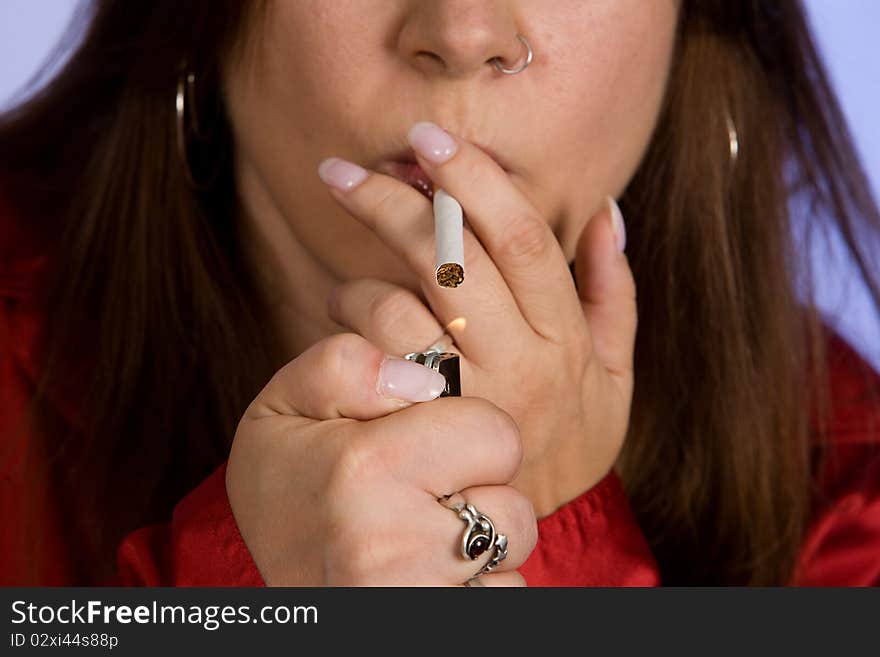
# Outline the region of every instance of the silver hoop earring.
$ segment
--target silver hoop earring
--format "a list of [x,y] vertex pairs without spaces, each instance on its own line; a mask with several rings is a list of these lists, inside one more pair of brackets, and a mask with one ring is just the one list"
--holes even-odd
[[520,66],[513,68],[505,68],[501,63],[500,58],[496,57],[491,60],[496,69],[502,73],[510,75],[518,73],[524,70],[531,62],[533,58],[533,51],[527,39],[522,35],[517,34],[517,37],[525,46],[527,53],[524,62]]
[[734,122],[729,112],[726,115],[726,124],[728,136],[730,159],[731,165],[735,164],[738,158],[740,146],[738,133]]
[[180,66],[175,97],[176,139],[178,154],[185,177],[190,187],[197,191],[205,191],[210,188],[216,178],[220,168],[220,162],[214,162],[210,175],[204,180],[197,180],[191,164],[190,151],[190,135],[197,141],[210,141],[212,137],[212,130],[206,130],[205,122],[199,120],[197,109],[195,89],[196,80],[195,73],[190,70],[185,61]]

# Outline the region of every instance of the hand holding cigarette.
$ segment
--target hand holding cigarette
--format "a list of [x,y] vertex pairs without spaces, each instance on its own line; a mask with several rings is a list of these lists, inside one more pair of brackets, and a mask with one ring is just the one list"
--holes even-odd
[[[330,317],[355,331],[387,353],[398,354],[420,351],[446,331],[460,354],[462,397],[481,397],[510,413],[519,425],[525,452],[524,466],[513,485],[527,491],[542,516],[596,484],[607,475],[621,449],[629,420],[633,381],[633,355],[636,327],[635,286],[623,248],[625,244],[622,218],[616,203],[599,192],[583,196],[590,208],[577,243],[566,245],[575,255],[574,277],[551,224],[514,183],[514,177],[479,147],[424,121],[411,127],[408,137],[419,166],[436,188],[434,203],[402,180],[375,172],[364,173],[355,186],[334,187],[333,196],[357,219],[372,230],[417,276],[422,299],[414,290],[376,279],[358,279],[341,284]],[[393,323],[375,317],[376,300],[393,296],[396,318]],[[463,249],[468,249],[468,285],[463,285]],[[517,179],[524,187],[531,184],[526,169]],[[550,489],[528,490],[551,481]],[[462,230],[465,212],[469,230]]]

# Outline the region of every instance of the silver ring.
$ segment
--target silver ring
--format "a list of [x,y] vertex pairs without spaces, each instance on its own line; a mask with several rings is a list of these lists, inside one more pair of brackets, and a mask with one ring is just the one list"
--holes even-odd
[[498,566],[498,564],[506,558],[508,551],[508,540],[506,535],[498,534],[494,543],[494,548],[495,550],[489,562],[486,563],[473,577],[478,577],[484,574],[488,574]]
[[465,559],[473,561],[489,550],[493,550],[491,558],[471,579],[490,572],[508,555],[508,540],[506,535],[498,533],[491,519],[477,510],[472,504],[467,503],[459,493],[437,499],[445,507],[456,512],[461,519],[467,524],[462,535],[460,547],[460,554]]
[[533,52],[530,45],[524,36],[518,34],[517,37],[525,46],[527,50],[526,58],[523,64],[515,68],[508,69],[502,66],[500,58],[496,57],[491,60],[496,69],[502,73],[510,75],[518,73],[525,69],[531,62],[533,58]]

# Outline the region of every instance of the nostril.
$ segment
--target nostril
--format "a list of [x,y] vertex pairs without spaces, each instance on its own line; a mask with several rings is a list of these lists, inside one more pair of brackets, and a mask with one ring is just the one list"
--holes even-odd
[[427,51],[420,51],[416,53],[416,57],[421,58],[427,58],[438,62],[442,64],[443,61],[442,58],[435,53]]

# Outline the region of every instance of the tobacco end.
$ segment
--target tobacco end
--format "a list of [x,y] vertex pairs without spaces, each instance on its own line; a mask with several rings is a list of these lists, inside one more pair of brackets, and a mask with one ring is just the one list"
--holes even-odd
[[444,263],[437,268],[436,275],[437,282],[440,286],[450,288],[458,287],[462,283],[464,276],[463,267],[457,263]]

